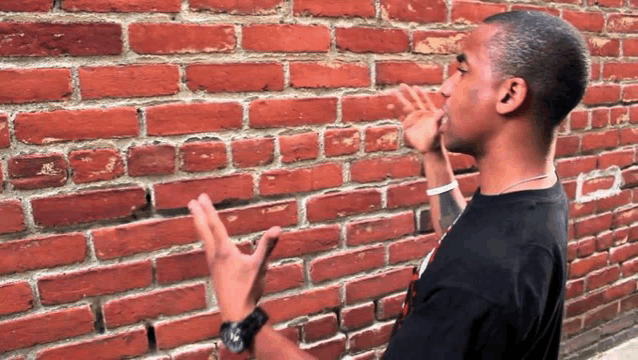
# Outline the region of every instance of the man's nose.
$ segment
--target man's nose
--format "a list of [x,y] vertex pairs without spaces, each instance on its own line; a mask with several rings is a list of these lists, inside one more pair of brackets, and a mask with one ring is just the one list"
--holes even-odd
[[442,85],[440,89],[440,93],[446,98],[448,98],[451,96],[454,86],[454,82],[453,77],[454,79],[454,74],[453,74],[446,79]]

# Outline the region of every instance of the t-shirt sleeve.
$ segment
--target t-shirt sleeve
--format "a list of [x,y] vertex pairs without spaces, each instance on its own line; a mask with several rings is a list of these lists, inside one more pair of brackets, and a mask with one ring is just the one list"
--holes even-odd
[[463,289],[446,288],[435,291],[421,303],[416,305],[412,313],[405,318],[402,326],[390,341],[384,359],[388,360],[401,359],[443,359],[447,360],[464,359],[501,359],[506,350],[507,340],[507,330],[500,328],[506,325],[497,320],[499,311],[497,306]]

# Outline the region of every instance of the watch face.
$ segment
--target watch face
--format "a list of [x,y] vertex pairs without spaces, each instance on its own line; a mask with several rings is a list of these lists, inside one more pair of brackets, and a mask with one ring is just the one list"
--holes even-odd
[[231,326],[222,333],[222,340],[229,350],[234,353],[238,353],[244,350],[244,344],[241,332],[241,328],[236,324],[231,324]]

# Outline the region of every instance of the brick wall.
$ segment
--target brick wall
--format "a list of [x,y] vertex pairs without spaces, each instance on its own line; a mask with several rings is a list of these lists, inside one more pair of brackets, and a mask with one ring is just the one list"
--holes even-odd
[[[202,191],[217,203],[231,235],[247,253],[263,230],[277,224],[286,230],[275,250],[263,302],[282,333],[323,359],[353,355],[357,360],[379,358],[402,300],[412,265],[431,249],[435,241],[419,159],[404,143],[400,125],[385,108],[389,99],[380,92],[402,82],[425,86],[433,93],[450,73],[459,42],[484,16],[512,9],[538,9],[563,17],[585,32],[593,55],[592,84],[585,98],[560,129],[556,164],[571,203],[568,298],[564,331],[564,358],[585,358],[637,334],[638,206],[638,55],[638,0],[481,1],[403,0],[0,0],[0,191],[0,359],[67,359],[135,357],[158,360],[207,359],[211,353],[230,360],[227,350],[217,349],[220,320],[206,275],[205,260],[185,205]],[[451,155],[463,195],[469,198],[477,187],[477,174],[472,157]]]

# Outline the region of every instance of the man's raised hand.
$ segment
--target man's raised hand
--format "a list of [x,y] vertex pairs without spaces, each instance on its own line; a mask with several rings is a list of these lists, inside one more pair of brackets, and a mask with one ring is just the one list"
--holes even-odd
[[268,257],[272,251],[282,230],[278,227],[271,227],[258,242],[256,251],[251,255],[244,254],[232,243],[222,222],[210,199],[206,194],[201,194],[197,200],[192,200],[188,206],[194,218],[195,225],[198,234],[204,243],[206,257],[214,289],[223,321],[241,321],[253,311],[264,291]]

